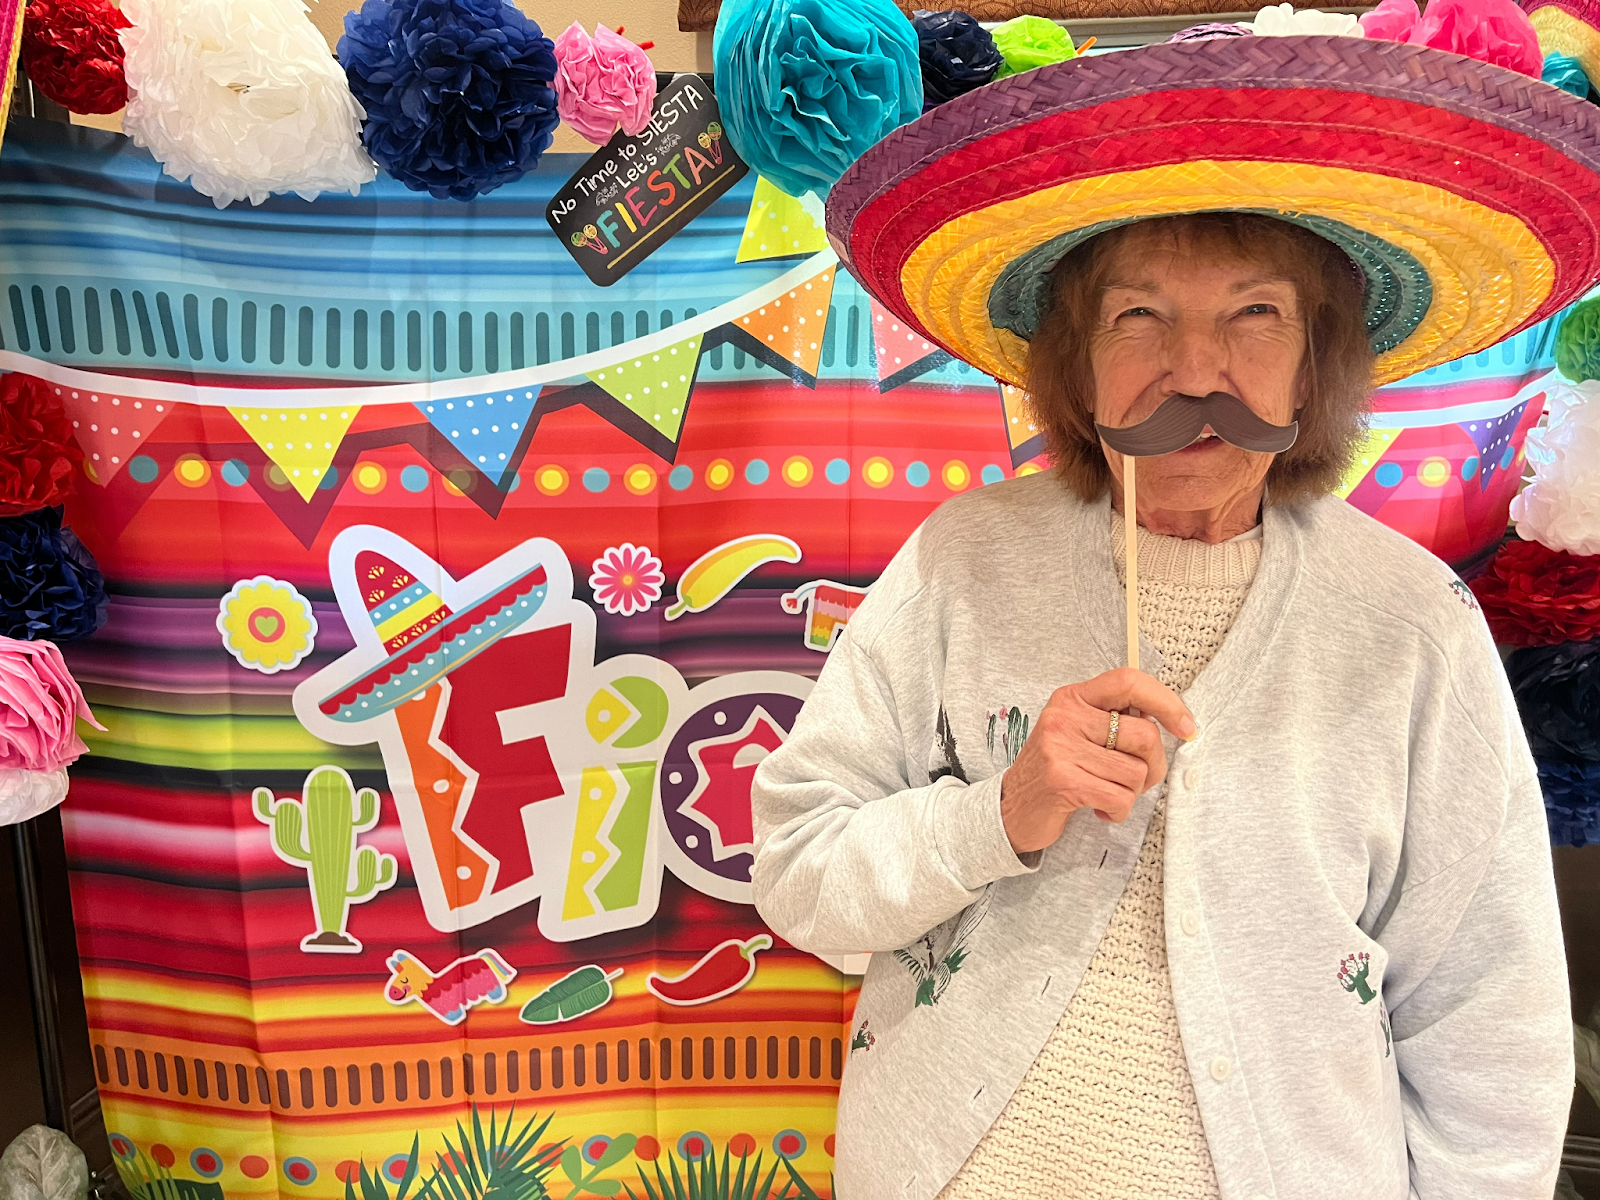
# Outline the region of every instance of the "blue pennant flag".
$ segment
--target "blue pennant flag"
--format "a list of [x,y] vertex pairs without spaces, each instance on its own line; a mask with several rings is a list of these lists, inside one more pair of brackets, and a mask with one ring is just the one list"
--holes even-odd
[[517,449],[523,438],[541,389],[536,387],[424,401],[414,405],[462,454],[470,465],[485,474],[498,488],[517,465]]

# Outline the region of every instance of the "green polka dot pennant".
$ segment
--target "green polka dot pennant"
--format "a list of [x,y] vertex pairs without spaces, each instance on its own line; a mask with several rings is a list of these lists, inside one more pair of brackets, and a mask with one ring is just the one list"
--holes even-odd
[[588,374],[588,378],[645,421],[653,430],[674,443],[678,440],[688,396],[694,381],[703,337],[697,335],[673,346],[631,356]]

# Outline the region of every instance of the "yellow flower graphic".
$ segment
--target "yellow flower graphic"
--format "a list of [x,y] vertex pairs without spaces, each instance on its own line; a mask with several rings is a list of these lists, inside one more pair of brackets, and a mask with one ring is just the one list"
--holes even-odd
[[243,667],[268,674],[296,667],[314,647],[318,626],[310,604],[291,583],[263,575],[238,581],[222,599],[216,623],[225,647]]

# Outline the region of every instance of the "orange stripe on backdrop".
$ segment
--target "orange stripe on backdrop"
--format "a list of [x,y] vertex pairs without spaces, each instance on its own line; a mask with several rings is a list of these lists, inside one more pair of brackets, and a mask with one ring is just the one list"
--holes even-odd
[[651,969],[673,976],[699,957],[693,953],[608,960],[607,966],[623,966],[624,974],[615,982],[615,998],[601,1009],[567,1025],[536,1027],[519,1021],[521,1004],[571,969],[565,965],[518,975],[505,1002],[473,1009],[462,1026],[450,1028],[415,1004],[397,1008],[383,999],[383,979],[375,976],[359,983],[258,985],[252,993],[236,987],[160,981],[139,973],[100,967],[85,968],[85,993],[91,1025],[111,1033],[177,1039],[216,1047],[294,1053],[331,1045],[368,1048],[458,1044],[465,1038],[541,1040],[567,1037],[575,1030],[621,1034],[646,1025],[675,1031],[769,1022],[780,1014],[807,1025],[847,1026],[854,1004],[854,990],[842,988],[840,975],[811,956],[791,949],[763,953],[755,979],[740,991],[706,1006],[672,1007],[659,1004],[644,988]]
[[[294,1195],[329,1200],[342,1196],[341,1166],[362,1157],[374,1168],[422,1135],[424,1160],[443,1148],[442,1136],[477,1105],[482,1113],[555,1114],[548,1138],[581,1142],[596,1134],[648,1136],[669,1150],[689,1130],[705,1134],[720,1152],[735,1135],[798,1128],[808,1147],[796,1167],[826,1195],[835,1093],[845,1058],[856,989],[815,959],[789,949],[766,954],[756,979],[742,991],[708,1006],[660,1007],[642,990],[650,961],[629,968],[611,1005],[567,1025],[533,1028],[516,1019],[522,1001],[551,980],[533,977],[502,1005],[475,1009],[458,1029],[382,1002],[380,984],[264,988],[247,999],[240,989],[213,985],[179,986],[128,971],[94,968],[87,978],[93,1051],[109,1130],[146,1153],[159,1145],[181,1179],[192,1154],[208,1152],[224,1166],[219,1181],[230,1200]],[[659,956],[653,963],[674,974],[689,956]],[[550,1180],[552,1196],[564,1197],[568,1189],[559,1170]],[[609,1175],[630,1178],[638,1159],[629,1159]]]

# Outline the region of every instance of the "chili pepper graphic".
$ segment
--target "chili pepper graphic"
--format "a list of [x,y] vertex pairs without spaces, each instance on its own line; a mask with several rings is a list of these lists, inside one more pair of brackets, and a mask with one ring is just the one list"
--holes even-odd
[[663,1002],[678,1006],[692,1006],[717,1000],[741,989],[753,978],[756,970],[755,953],[771,947],[773,941],[769,935],[761,934],[744,941],[735,938],[722,943],[707,953],[686,972],[671,980],[652,972],[646,980],[647,989]]

